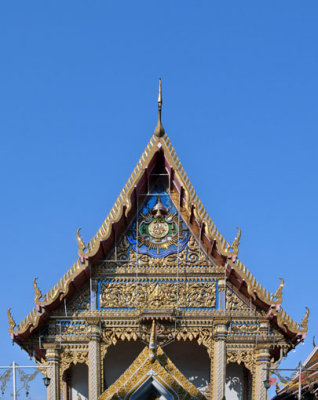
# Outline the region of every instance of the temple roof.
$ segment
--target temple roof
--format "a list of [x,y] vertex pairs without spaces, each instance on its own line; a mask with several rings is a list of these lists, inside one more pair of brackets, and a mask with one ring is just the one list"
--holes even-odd
[[[274,399],[287,399],[292,398],[297,395],[299,386],[299,379],[301,377],[302,388],[302,393],[306,392],[310,392],[318,394],[318,346],[315,346],[303,364],[301,369],[305,370],[299,378],[299,373],[298,371],[290,381],[285,384],[281,390],[279,390],[278,394]],[[306,369],[311,369],[307,372]]]
[[162,129],[152,136],[136,166],[108,215],[95,235],[88,243],[84,244],[78,229],[77,234],[79,258],[54,287],[43,296],[34,279],[35,297],[35,307],[23,321],[17,325],[8,309],[9,325],[9,331],[12,339],[23,347],[23,341],[35,330],[45,323],[52,311],[59,307],[64,299],[69,299],[89,280],[90,268],[106,257],[114,245],[115,239],[125,232],[132,218],[136,215],[137,201],[137,194],[147,193],[150,183],[149,178],[154,171],[164,171],[168,175],[171,199],[180,213],[184,221],[208,257],[216,264],[224,267],[227,279],[234,287],[254,304],[266,313],[266,317],[276,327],[295,345],[305,338],[307,327],[309,309],[300,325],[296,322],[281,308],[282,298],[283,280],[276,292],[272,294],[261,285],[241,261],[238,257],[241,230],[231,244],[223,237],[208,214],[195,191],[167,135]]
[[159,346],[156,350],[155,360],[150,348],[146,347],[129,367],[99,398],[99,400],[111,400],[130,399],[136,391],[141,392],[145,395],[147,390],[151,390],[151,386],[160,393],[164,393],[166,398],[171,399],[195,399],[206,400],[206,398],[179,370],[167,356]]

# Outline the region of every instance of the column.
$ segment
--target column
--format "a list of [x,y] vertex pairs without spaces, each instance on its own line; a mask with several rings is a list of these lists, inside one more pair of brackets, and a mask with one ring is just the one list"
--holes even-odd
[[57,349],[53,348],[48,348],[46,351],[46,360],[48,364],[49,368],[47,368],[47,375],[49,379],[50,377],[50,383],[47,389],[47,400],[60,400],[59,376],[59,354]]
[[97,321],[92,322],[88,322],[89,326],[89,378],[88,382],[89,390],[89,400],[98,400],[101,390],[101,364],[100,349],[101,329]]
[[216,320],[214,328],[214,339],[213,350],[211,386],[212,392],[212,400],[225,400],[225,388],[226,366],[226,345],[227,325],[228,321],[225,319],[220,320]]
[[69,396],[69,386],[71,381],[71,377],[69,371],[65,371],[62,377],[62,389],[61,387],[62,395],[62,400],[68,400]]
[[268,348],[259,348],[256,352],[256,358],[255,381],[255,398],[259,400],[267,400],[267,391],[264,385],[264,381],[268,378],[268,372],[270,357],[270,353]]

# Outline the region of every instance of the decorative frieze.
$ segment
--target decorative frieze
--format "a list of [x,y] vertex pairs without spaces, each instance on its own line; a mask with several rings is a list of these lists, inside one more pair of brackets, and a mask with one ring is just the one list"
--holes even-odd
[[216,281],[210,278],[170,278],[119,278],[109,279],[101,283],[100,296],[100,307],[108,309],[110,308],[129,309],[173,309],[177,307],[187,309],[207,308],[211,309],[215,308],[216,302]]

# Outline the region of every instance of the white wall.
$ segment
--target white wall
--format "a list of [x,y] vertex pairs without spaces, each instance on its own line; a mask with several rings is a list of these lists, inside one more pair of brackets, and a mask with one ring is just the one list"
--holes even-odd
[[206,347],[203,345],[198,345],[197,342],[183,341],[176,341],[163,348],[164,351],[175,365],[191,383],[195,385],[198,389],[204,393],[210,381],[210,359],[208,355]]
[[104,371],[105,389],[115,382],[129,367],[145,347],[144,343],[137,341],[138,342],[132,341],[120,341],[114,346],[110,346],[107,351],[106,355],[104,359]]
[[74,366],[72,366],[71,371],[71,399],[73,400],[77,400],[79,395],[81,396],[81,400],[88,400],[88,368],[86,364],[77,364]]
[[226,383],[225,394],[226,400],[244,400],[244,394],[245,390],[244,383],[244,366],[241,364],[231,363],[227,365],[226,372]]

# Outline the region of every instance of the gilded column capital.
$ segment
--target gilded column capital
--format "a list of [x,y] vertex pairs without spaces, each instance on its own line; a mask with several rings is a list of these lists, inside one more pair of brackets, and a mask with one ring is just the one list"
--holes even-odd
[[88,336],[89,340],[94,340],[98,341],[101,339],[102,335],[102,330],[100,326],[101,325],[93,324],[89,324],[88,327]]
[[229,322],[230,321],[226,318],[217,318],[214,322],[214,330],[213,332],[214,340],[218,341],[219,340],[225,340],[227,335],[227,326]]
[[95,315],[93,314],[97,314],[97,312],[92,312],[93,315],[92,315],[85,316],[85,319],[88,326],[95,326],[93,325],[99,326],[100,324],[100,317],[99,315]]
[[60,354],[60,350],[57,348],[55,343],[53,344],[44,344],[43,346],[45,350],[46,348],[46,360],[49,362],[58,362],[59,360]]
[[256,363],[259,364],[268,363],[270,360],[270,345],[265,346],[267,345],[257,348],[256,349],[255,356],[256,354]]
[[225,291],[226,287],[226,279],[219,279],[218,282],[218,287],[219,291]]
[[270,324],[268,320],[266,319],[262,319],[261,321],[260,319],[259,330],[261,335],[268,335],[269,327],[270,329]]

